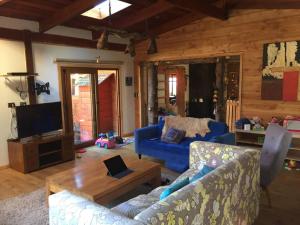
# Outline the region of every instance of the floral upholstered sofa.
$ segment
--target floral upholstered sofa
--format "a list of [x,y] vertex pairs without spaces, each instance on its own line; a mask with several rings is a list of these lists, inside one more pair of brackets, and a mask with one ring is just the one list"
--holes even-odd
[[259,170],[260,153],[256,150],[220,144],[204,142],[193,142],[190,146],[190,169],[178,177],[175,182],[194,175],[205,165],[217,167],[217,168],[200,179],[193,182],[173,193],[164,199],[159,201],[160,195],[166,186],[159,187],[148,194],[138,196],[111,209],[109,209],[65,191],[49,196],[50,225],[77,225],[81,224],[90,225],[174,225],[249,225],[253,223],[258,214],[259,208],[260,186],[259,187],[260,175]]

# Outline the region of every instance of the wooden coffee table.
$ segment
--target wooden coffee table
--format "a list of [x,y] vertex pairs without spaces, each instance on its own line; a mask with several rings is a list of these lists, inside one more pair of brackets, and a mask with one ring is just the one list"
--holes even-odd
[[81,164],[72,169],[67,170],[48,177],[46,179],[46,196],[48,201],[49,195],[63,190],[67,190],[75,194],[100,204],[106,204],[126,193],[134,189],[138,186],[145,183],[149,183],[155,187],[160,186],[161,182],[161,171],[160,164],[144,160],[127,157],[122,157],[128,168],[132,169],[134,172],[120,179],[113,178],[107,175],[107,170],[103,162],[103,161],[116,155],[107,155],[100,160],[90,159],[84,159]]

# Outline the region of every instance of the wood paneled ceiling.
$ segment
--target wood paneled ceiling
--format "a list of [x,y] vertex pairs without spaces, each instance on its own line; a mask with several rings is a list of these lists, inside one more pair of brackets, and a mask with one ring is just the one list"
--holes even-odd
[[279,8],[300,8],[300,0],[122,0],[132,5],[102,20],[81,16],[82,13],[92,8],[105,0],[0,0],[0,16],[10,17],[35,21],[39,22],[40,28],[40,32],[42,33],[56,26],[61,25],[89,30],[93,32],[93,36],[95,39],[99,37],[99,28],[107,27],[121,29],[133,32],[145,32],[146,20],[149,33],[156,35],[163,33],[204,17],[212,17],[221,20],[226,20],[231,9],[236,8],[266,8],[270,9]]

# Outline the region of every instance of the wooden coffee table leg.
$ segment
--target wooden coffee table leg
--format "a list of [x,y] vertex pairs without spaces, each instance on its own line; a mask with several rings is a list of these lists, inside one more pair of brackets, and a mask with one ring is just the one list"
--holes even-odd
[[150,183],[154,189],[155,188],[161,186],[161,171],[159,171],[161,170],[157,171],[157,176],[156,174],[155,178],[153,178],[150,182]]

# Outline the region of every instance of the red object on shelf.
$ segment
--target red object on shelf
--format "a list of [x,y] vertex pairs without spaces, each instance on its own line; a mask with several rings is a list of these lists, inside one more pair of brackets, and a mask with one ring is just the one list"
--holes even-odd
[[[286,101],[297,101],[298,89],[299,72],[297,71],[290,71],[288,72],[284,72],[283,81],[283,100]],[[274,91],[276,91],[275,89]]]

